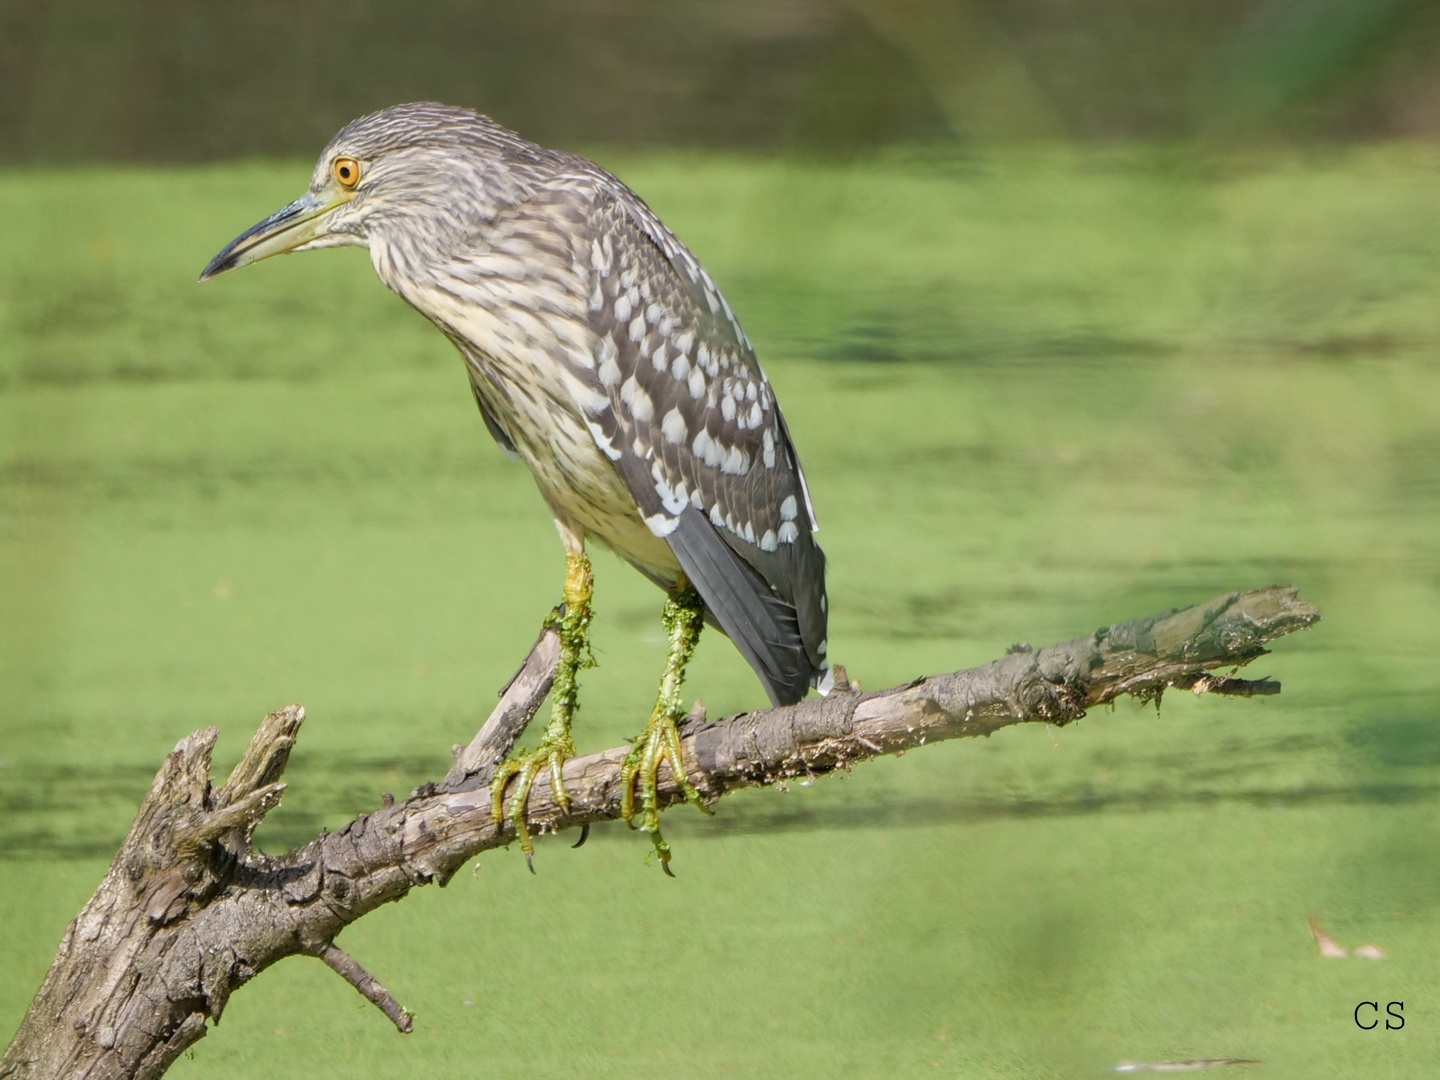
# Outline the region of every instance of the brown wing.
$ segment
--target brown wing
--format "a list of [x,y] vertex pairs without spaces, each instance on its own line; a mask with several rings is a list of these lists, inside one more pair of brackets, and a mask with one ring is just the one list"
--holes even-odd
[[776,702],[796,701],[826,668],[826,608],[823,554],[813,538],[815,522],[801,466],[770,385],[731,309],[704,269],[634,194],[609,177],[592,215],[590,321],[599,341],[595,374],[611,405],[593,420],[597,440],[614,461],[656,535],[665,537],[717,622],[742,650]]

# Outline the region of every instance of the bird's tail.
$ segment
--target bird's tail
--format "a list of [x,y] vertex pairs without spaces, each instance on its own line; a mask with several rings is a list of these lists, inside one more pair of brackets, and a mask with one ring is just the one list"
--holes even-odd
[[708,617],[732,640],[759,677],[774,705],[791,704],[803,698],[816,680],[823,677],[821,667],[813,662],[806,648],[796,607],[775,593],[763,576],[724,541],[706,518],[691,507],[679,516],[677,527],[667,538],[683,569],[705,603]]

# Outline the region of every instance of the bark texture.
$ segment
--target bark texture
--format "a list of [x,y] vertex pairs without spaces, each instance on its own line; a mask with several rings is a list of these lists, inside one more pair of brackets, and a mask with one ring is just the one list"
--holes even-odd
[[[445,882],[473,856],[514,839],[511,827],[492,818],[488,781],[548,692],[559,650],[555,634],[547,630],[470,746],[456,748],[456,762],[443,782],[427,785],[277,858],[252,850],[250,835],[284,790],[280,780],[305,713],[296,705],[266,717],[225,785],[213,788],[209,758],[218,732],[210,727],[183,738],[160,770],[115,861],[97,891],[70,926],[26,1018],[0,1063],[0,1079],[158,1077],[221,1016],[231,992],[282,958],[301,953],[319,957],[404,1030],[411,1018],[380,983],[334,943],[346,925],[419,885]],[[929,677],[883,691],[860,694],[839,677],[830,697],[710,721],[694,713],[682,727],[683,754],[691,782],[712,802],[735,789],[827,772],[930,742],[983,735],[1023,721],[1065,725],[1125,693],[1156,701],[1168,687],[1239,696],[1279,693],[1279,683],[1213,674],[1265,655],[1268,641],[1316,623],[1320,613],[1286,587],[1271,587],[1104,628],[1088,636],[1036,650],[1022,644],[984,667]],[[627,745],[570,760],[564,771],[571,809],[562,812],[543,772],[533,787],[526,816],[532,832],[553,831],[619,816],[621,768]],[[681,798],[674,777],[662,766],[660,795],[665,806]]]

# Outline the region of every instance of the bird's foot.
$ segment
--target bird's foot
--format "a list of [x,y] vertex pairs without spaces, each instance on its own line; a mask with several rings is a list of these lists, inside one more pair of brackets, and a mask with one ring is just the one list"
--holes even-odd
[[533,874],[534,843],[526,823],[528,799],[536,777],[548,768],[554,800],[564,815],[570,812],[570,800],[563,783],[563,762],[578,753],[570,731],[578,705],[578,671],[595,663],[589,644],[588,631],[592,616],[593,577],[589,561],[580,547],[567,552],[567,571],[564,602],[553,610],[544,625],[559,631],[560,651],[551,692],[551,719],[539,747],[533,752],[521,750],[497,765],[490,787],[493,818],[497,825],[507,820],[504,805],[505,790],[513,778],[516,782],[508,816]]
[[[497,766],[490,785],[492,815],[497,825],[509,818],[533,874],[534,843],[526,822],[528,799],[536,777],[548,769],[554,798],[563,813],[569,813],[570,801],[563,783],[563,767],[565,760],[576,755],[576,747],[567,730],[563,732],[548,731],[538,748],[532,752],[523,749]],[[507,816],[504,805],[505,791],[513,778],[515,782]]]
[[[674,712],[657,712],[644,733],[635,739],[622,765],[621,776],[621,815],[632,828],[637,828],[649,834],[662,868],[668,876],[674,876],[669,866],[672,856],[670,847],[663,837],[659,826],[658,775],[661,762],[667,763],[684,798],[708,815],[711,811],[698,791],[689,780],[682,758],[680,739]],[[637,786],[639,794],[639,807],[637,812],[636,801]]]
[[[677,722],[682,714],[681,688],[686,666],[695,647],[703,622],[704,606],[698,593],[682,576],[668,596],[661,616],[669,641],[669,651],[657,701],[647,730],[634,740],[621,768],[621,815],[633,829],[637,827],[649,834],[664,872],[670,876],[671,851],[659,829],[658,772],[662,762],[667,762],[685,801],[692,803],[707,814],[711,813],[699,793],[690,782],[682,758]],[[638,814],[635,801],[637,783],[640,797]]]

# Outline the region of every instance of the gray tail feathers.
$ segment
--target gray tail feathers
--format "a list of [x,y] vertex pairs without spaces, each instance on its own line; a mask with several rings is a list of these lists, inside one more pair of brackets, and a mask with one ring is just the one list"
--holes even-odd
[[732,640],[759,677],[774,705],[791,704],[803,698],[819,672],[805,649],[796,608],[777,594],[764,577],[725,542],[706,518],[696,509],[688,507],[667,539],[685,573],[704,600],[708,614]]

